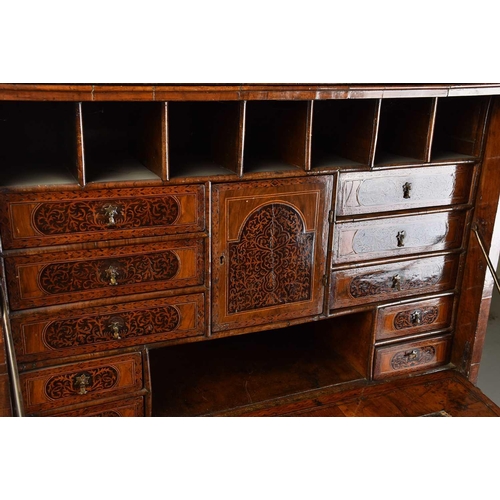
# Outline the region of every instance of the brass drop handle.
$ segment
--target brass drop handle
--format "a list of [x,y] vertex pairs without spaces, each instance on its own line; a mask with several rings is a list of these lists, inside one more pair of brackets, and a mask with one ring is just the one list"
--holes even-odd
[[409,352],[404,354],[404,357],[408,358],[408,360],[412,360],[416,359],[418,354],[418,350],[416,349],[413,350]]
[[109,326],[110,329],[113,335],[113,338],[117,340],[121,340],[120,332],[122,325],[119,324],[121,323],[116,322],[112,322]]
[[413,325],[420,325],[421,323],[422,318],[422,314],[420,310],[417,310],[410,314],[410,320]]
[[105,215],[107,218],[106,226],[111,227],[116,225],[116,221],[115,217],[119,216],[120,211],[120,207],[116,205],[110,204],[108,204],[103,206],[103,210]]
[[407,182],[402,186],[403,190],[403,198],[408,199],[412,198],[411,197],[410,193],[412,188],[412,184],[408,182]]
[[76,376],[74,382],[74,383],[79,389],[78,395],[83,395],[87,394],[87,392],[86,387],[90,385],[90,376],[85,373]]
[[119,269],[112,265],[110,265],[105,271],[106,278],[109,280],[109,285],[113,286],[118,285],[117,279],[119,275]]
[[403,230],[401,231],[399,231],[396,237],[397,239],[397,246],[400,247],[404,247],[404,240],[406,236],[406,232]]
[[394,288],[398,290],[399,292],[401,289],[401,278],[399,274],[396,274],[392,279],[392,288]]

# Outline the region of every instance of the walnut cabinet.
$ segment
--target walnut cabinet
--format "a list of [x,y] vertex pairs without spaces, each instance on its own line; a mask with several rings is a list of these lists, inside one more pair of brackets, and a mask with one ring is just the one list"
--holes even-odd
[[[475,388],[493,285],[474,231],[483,238],[492,261],[497,261],[500,248],[495,222],[500,190],[500,85],[135,85],[0,85],[0,212],[2,323],[0,333],[0,415],[59,416],[354,415],[419,415],[446,412],[456,415],[500,415],[500,410]],[[437,389],[413,404],[360,404],[359,393],[390,398],[391,391],[417,395],[419,383]]]

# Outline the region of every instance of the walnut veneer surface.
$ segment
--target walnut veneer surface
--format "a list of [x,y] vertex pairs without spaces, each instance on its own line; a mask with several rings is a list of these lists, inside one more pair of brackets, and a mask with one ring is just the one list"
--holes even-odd
[[494,262],[500,250],[494,228],[500,190],[500,85],[38,85],[0,84],[0,217],[3,320],[0,335],[0,415],[63,416],[199,416],[203,415],[414,416],[443,412],[456,416],[499,416],[499,409],[475,388],[493,284],[472,228],[477,227]]

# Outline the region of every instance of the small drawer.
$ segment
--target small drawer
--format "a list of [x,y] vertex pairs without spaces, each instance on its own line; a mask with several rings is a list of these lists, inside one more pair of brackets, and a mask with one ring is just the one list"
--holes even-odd
[[19,362],[27,362],[132,346],[204,335],[204,293],[165,298],[82,309],[59,310],[55,312],[44,310],[16,313],[12,314],[11,320],[17,358]]
[[10,398],[10,389],[9,378],[7,373],[0,373],[0,417],[5,417],[12,416],[12,412]]
[[53,368],[47,368],[21,374],[20,378],[26,413],[30,413],[84,402],[138,391],[142,388],[142,362],[141,353],[137,353],[115,356],[85,362],[70,364]]
[[7,279],[10,287],[11,308],[14,310],[117,296],[203,284],[204,278],[204,268],[203,239],[186,239],[153,244],[121,246],[109,249],[95,249],[14,256],[6,258]]
[[454,296],[446,296],[417,302],[384,307],[377,309],[376,331],[375,336],[376,340],[385,340],[443,329],[449,328],[451,324]]
[[392,300],[427,293],[435,293],[454,289],[459,263],[459,255],[454,254],[434,257],[423,258],[374,266],[354,267],[332,272],[330,295],[330,309],[336,309],[387,300]]
[[444,336],[420,341],[400,344],[387,347],[380,347],[375,350],[374,372],[373,379],[378,380],[408,373],[426,370],[438,366],[448,363],[451,343],[451,335]]
[[64,417],[143,417],[145,414],[143,397],[136,397],[105,404],[101,404],[77,410],[57,412],[49,416]]
[[377,172],[362,172],[344,173],[340,175],[340,185],[337,206],[337,216],[348,216],[390,211],[463,204],[468,203],[474,172],[474,167],[470,165],[450,165],[438,167],[410,168]]
[[352,223],[340,223],[335,225],[333,256],[334,264],[406,255],[425,252],[449,250],[461,248],[466,217],[466,212],[460,212],[451,212],[437,213],[404,217],[394,217],[376,220],[361,221]]
[[56,193],[38,193],[4,194],[0,206],[0,215],[3,243],[5,249],[74,243],[107,239],[118,239],[185,233],[205,230],[205,194],[203,185],[193,185],[181,186],[108,190],[68,191]]

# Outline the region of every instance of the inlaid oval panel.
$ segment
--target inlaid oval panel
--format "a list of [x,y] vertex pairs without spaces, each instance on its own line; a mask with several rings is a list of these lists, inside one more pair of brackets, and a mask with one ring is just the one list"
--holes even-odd
[[205,189],[203,185],[189,185],[148,188],[110,189],[15,194],[11,193],[5,195],[0,206],[1,229],[4,248],[21,248],[48,245],[57,245],[106,239],[118,239],[197,232],[205,230]]

